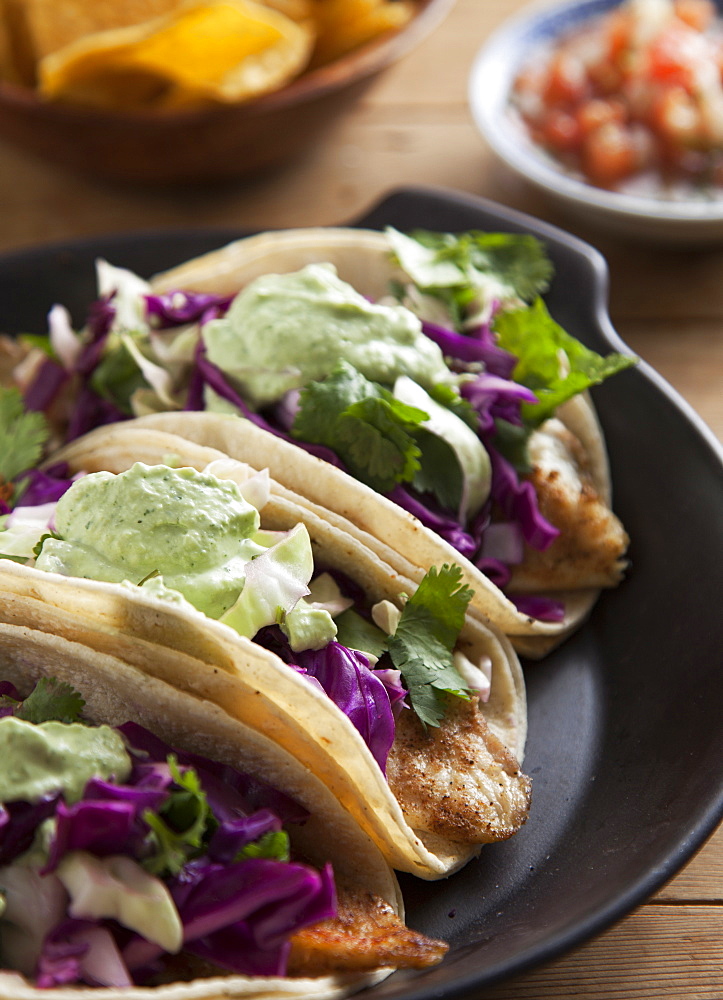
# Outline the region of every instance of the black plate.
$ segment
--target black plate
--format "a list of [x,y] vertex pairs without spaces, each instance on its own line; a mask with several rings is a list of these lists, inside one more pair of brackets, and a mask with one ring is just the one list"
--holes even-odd
[[[610,380],[594,393],[611,454],[616,508],[631,535],[632,568],[624,585],[602,597],[586,627],[544,661],[527,667],[530,726],[525,768],[534,781],[533,809],[526,827],[508,843],[484,848],[480,859],[446,881],[431,884],[402,876],[410,925],[449,940],[453,950],[442,966],[423,974],[397,974],[375,989],[376,996],[420,1000],[459,997],[556,956],[605,928],[655,891],[685,863],[723,816],[723,615],[723,464],[721,450],[710,432],[660,377],[643,364]],[[354,224],[379,227],[532,231],[546,242],[557,271],[548,299],[553,316],[597,351],[625,350],[606,314],[607,272],[603,260],[592,248],[550,226],[488,202],[442,192],[412,189],[395,192]],[[79,323],[94,294],[93,261],[98,255],[147,276],[241,235],[236,231],[206,230],[125,235],[30,250],[0,258],[0,326],[4,331],[44,331],[46,310],[55,302],[66,303]]]

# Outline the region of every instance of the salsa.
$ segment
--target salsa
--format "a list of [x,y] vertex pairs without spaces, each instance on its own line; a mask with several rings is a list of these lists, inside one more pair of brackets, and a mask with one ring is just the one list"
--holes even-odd
[[512,100],[533,141],[572,173],[599,187],[666,197],[723,197],[723,25],[711,0],[631,0],[559,39],[540,59],[528,63],[515,80]]

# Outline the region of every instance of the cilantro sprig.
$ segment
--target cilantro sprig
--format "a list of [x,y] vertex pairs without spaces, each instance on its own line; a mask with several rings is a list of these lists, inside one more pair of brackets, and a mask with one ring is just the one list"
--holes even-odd
[[22,702],[5,695],[0,698],[0,707],[10,707],[15,717],[27,722],[38,724],[50,721],[73,723],[80,721],[80,715],[85,704],[84,698],[68,683],[54,678],[43,677],[39,680],[31,693]]
[[636,364],[637,358],[616,353],[603,356],[590,349],[568,333],[551,317],[543,300],[538,298],[529,307],[500,313],[495,319],[495,329],[500,347],[515,355],[519,360],[513,372],[513,380],[526,386],[536,394],[539,402],[535,404],[523,404],[522,414],[528,428],[534,428],[549,418],[562,403],[611,376]]
[[34,467],[41,458],[44,446],[49,436],[49,429],[44,416],[40,413],[25,410],[23,398],[19,390],[13,387],[0,387],[0,483],[9,483],[21,474]]
[[469,307],[479,298],[487,299],[531,301],[549,286],[553,268],[542,243],[535,236],[523,234],[489,233],[476,230],[460,234],[440,233],[418,230],[404,235],[391,228],[386,230],[394,251],[402,267],[421,291],[444,302],[457,326],[461,324]]
[[256,840],[244,846],[238,853],[234,859],[235,862],[253,858],[257,858],[281,861],[290,861],[290,843],[288,833],[282,829],[278,831],[269,831]]
[[397,482],[411,481],[419,466],[420,450],[413,433],[429,417],[424,411],[401,402],[382,386],[369,380],[347,362],[341,361],[324,381],[311,383],[301,391],[300,406],[292,428],[293,435],[301,440],[330,447],[346,465],[351,474],[379,492],[388,493]]
[[461,583],[462,571],[457,565],[445,565],[438,570],[432,567],[421,581],[416,591],[406,603],[395,633],[388,641],[388,650],[395,667],[400,670],[408,689],[411,706],[424,725],[437,727],[444,716],[444,697],[449,694],[465,699],[469,698],[470,692],[453,664],[453,650],[465,619],[466,610],[473,595],[473,591]]
[[180,769],[176,756],[171,753],[168,757],[169,769],[175,785],[170,791],[169,796],[157,813],[146,809],[143,818],[151,829],[150,842],[153,853],[143,863],[146,870],[155,875],[178,874],[191,856],[199,853],[210,827],[215,826],[215,820],[196,771],[192,767]]

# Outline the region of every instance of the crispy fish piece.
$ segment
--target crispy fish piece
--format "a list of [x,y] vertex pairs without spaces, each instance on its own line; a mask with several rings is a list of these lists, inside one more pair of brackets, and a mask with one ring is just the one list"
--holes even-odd
[[[337,915],[297,931],[292,937],[287,972],[288,977],[316,977],[348,973],[365,973],[381,968],[405,968],[424,969],[439,963],[450,948],[445,942],[430,938],[407,927],[394,911],[392,906],[375,893],[358,885],[337,880]],[[217,968],[196,956],[182,954],[169,960],[163,973],[154,979],[154,985],[177,981],[188,981],[220,974]]]
[[390,786],[401,805],[407,821],[412,828],[466,843],[477,844],[506,839],[515,833],[526,820],[530,803],[530,780],[521,771],[516,759],[499,739],[491,732],[475,698],[468,701],[452,697],[448,701],[445,718],[438,728],[425,730],[417,716],[411,711],[403,711],[397,721],[396,736],[387,763],[387,775]]
[[394,912],[391,906],[372,892],[347,885],[337,885],[338,912],[336,918],[320,922],[297,932],[293,937],[289,964],[289,975],[317,976],[333,971],[362,971],[387,966],[421,969],[437,964],[448,951],[448,944],[427,937],[407,927]]
[[535,488],[542,514],[560,530],[560,536],[543,552],[526,547],[524,562],[514,569],[509,590],[517,592],[527,591],[609,587],[619,582],[626,567],[625,553],[629,539],[621,523],[599,492],[585,450],[575,435],[559,419],[550,419],[530,438],[529,451],[533,469],[530,479]]

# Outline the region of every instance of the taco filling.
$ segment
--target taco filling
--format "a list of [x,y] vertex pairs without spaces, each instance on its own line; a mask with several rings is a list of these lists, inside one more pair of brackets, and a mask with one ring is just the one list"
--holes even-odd
[[443,836],[458,844],[477,845],[511,836],[525,821],[529,805],[529,783],[513,754],[487,724],[482,708],[490,696],[491,662],[485,653],[466,651],[458,644],[472,592],[459,584],[459,570],[451,565],[432,570],[400,606],[386,599],[371,603],[355,579],[352,564],[344,571],[317,566],[307,527],[302,522],[285,531],[264,530],[256,504],[264,509],[264,479],[254,475],[240,486],[231,476],[239,476],[240,462],[214,462],[207,470],[135,463],[123,473],[95,472],[65,482],[67,488],[56,504],[14,508],[0,537],[0,553],[44,572],[120,585],[121,593],[147,595],[149,600],[207,616],[267,650],[334,703],[362,737],[413,829]]
[[[28,407],[59,419],[61,439],[70,440],[99,424],[160,411],[200,410],[236,414],[326,460],[416,516],[505,592],[523,615],[547,622],[562,622],[566,608],[554,591],[614,586],[623,574],[627,536],[612,512],[593,461],[571,432],[561,435],[554,419],[563,405],[634,361],[616,353],[603,358],[567,334],[548,313],[542,297],[553,270],[541,244],[531,236],[471,232],[457,236],[424,232],[406,235],[389,228],[383,237],[390,278],[374,297],[343,279],[333,265],[316,258],[301,268],[257,275],[229,294],[222,265],[217,274],[221,293],[198,289],[192,265],[178,269],[177,281],[188,277],[189,287],[170,287],[162,275],[160,290],[126,271],[99,262],[99,298],[81,335],[72,330],[68,315],[58,306],[51,313],[50,357],[37,355],[15,371]],[[569,487],[561,497],[559,464],[563,464]]]
[[76,984],[122,988],[234,973],[250,977],[307,976],[364,971],[386,966],[425,967],[442,959],[446,946],[407,929],[390,904],[355,884],[336,881],[330,863],[320,869],[293,855],[287,829],[306,822],[308,812],[287,795],[230,766],[172,747],[134,721],[115,727],[92,724],[83,717],[84,699],[68,684],[44,677],[24,699],[10,682],[0,681],[0,752],[4,761],[0,783],[0,967],[20,972],[41,989]]

